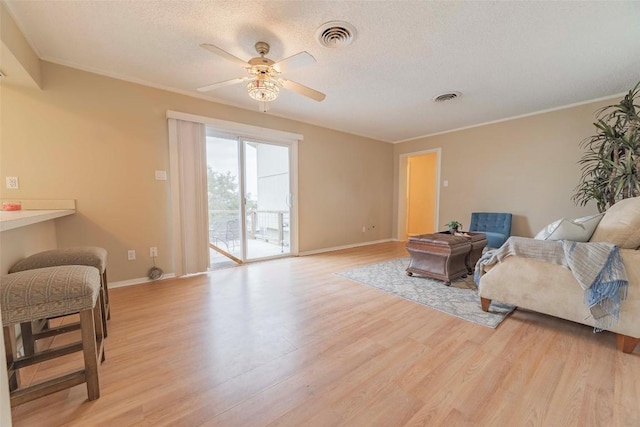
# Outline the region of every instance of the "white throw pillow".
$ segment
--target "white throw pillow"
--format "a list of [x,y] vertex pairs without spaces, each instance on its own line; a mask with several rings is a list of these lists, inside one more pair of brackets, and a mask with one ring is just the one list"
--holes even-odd
[[622,200],[616,203],[608,209],[602,221],[598,226],[592,237],[591,241],[596,242],[608,242],[617,245],[622,249],[637,249],[640,245],[640,197],[635,197]]
[[595,215],[579,218],[574,220],[570,220],[565,218],[555,221],[544,228],[535,236],[535,239],[544,240],[566,240],[580,242],[588,242],[605,213],[601,213]]

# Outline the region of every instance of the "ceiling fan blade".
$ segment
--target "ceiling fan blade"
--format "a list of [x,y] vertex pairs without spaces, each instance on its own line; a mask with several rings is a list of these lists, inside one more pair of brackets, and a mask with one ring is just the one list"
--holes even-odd
[[248,62],[243,60],[232,54],[212,44],[204,43],[199,46],[210,51],[222,57],[243,67],[248,67]]
[[239,77],[241,78],[237,78],[229,80],[223,81],[209,85],[197,88],[197,91],[201,92],[205,92],[209,91],[223,87],[232,85],[244,82],[251,79],[248,77]]
[[325,94],[315,90],[303,85],[290,80],[282,78],[283,79],[279,79],[280,84],[286,89],[290,90],[299,94],[310,98],[316,101],[320,102],[324,100],[326,96]]
[[316,63],[315,59],[312,55],[305,51],[303,51],[289,57],[276,62],[273,66],[278,72],[284,72],[292,69],[297,68]]

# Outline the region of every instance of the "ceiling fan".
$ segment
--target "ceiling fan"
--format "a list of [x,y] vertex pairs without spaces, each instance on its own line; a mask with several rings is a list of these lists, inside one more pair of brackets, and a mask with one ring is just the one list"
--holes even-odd
[[306,65],[316,63],[315,58],[307,52],[303,51],[277,62],[266,57],[270,49],[269,43],[260,41],[255,44],[255,49],[260,56],[245,61],[212,44],[201,44],[200,46],[230,61],[240,65],[247,71],[248,76],[236,78],[197,88],[201,93],[232,85],[247,82],[247,89],[249,96],[260,102],[260,110],[264,112],[268,110],[268,103],[277,98],[281,87],[320,102],[326,98],[325,94],[293,81],[279,76],[284,71]]

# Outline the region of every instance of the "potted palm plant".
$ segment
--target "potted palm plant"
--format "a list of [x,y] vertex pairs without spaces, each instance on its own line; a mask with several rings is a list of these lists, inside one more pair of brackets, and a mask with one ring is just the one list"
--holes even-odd
[[596,114],[596,134],[583,140],[580,144],[586,151],[580,161],[582,174],[581,178],[572,198],[574,202],[583,206],[593,199],[601,213],[618,201],[626,198],[640,196],[640,107],[637,100],[640,93],[640,81],[618,104],[610,105],[599,110]]

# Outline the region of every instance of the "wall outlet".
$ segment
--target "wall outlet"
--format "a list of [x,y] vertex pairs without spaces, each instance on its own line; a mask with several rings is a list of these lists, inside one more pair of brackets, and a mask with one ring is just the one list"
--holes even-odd
[[6,188],[9,189],[19,189],[19,182],[18,177],[11,177],[7,176],[6,179]]
[[158,255],[157,251],[157,247],[150,247],[150,256],[153,257],[157,257]]
[[128,255],[127,253],[128,259],[129,260],[135,260],[136,258],[136,254],[135,250],[128,250]]
[[164,170],[156,170],[155,173],[155,179],[158,180],[167,180],[167,172]]

